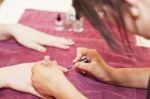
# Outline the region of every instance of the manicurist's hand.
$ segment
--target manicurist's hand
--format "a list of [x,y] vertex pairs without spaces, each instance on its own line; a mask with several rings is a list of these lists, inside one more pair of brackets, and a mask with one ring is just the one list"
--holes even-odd
[[[114,69],[107,64],[100,55],[95,49],[81,48],[77,48],[77,51],[75,59],[72,61],[75,63],[75,67],[80,71],[82,72],[80,73],[89,73],[91,74],[100,80],[107,81],[109,81],[111,79],[111,75],[110,75]],[[90,63],[85,63],[82,61],[78,61],[80,60],[82,56],[86,56],[90,61]]]

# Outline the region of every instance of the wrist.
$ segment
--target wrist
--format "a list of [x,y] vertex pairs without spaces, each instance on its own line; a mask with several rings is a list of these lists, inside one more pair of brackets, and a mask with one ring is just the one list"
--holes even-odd
[[5,40],[9,39],[13,36],[12,33],[12,26],[14,25],[10,24],[0,24],[0,40]]
[[6,32],[10,35],[14,37],[16,37],[14,36],[18,34],[16,33],[18,33],[21,28],[22,30],[23,25],[17,23],[15,24],[7,24],[3,26],[5,27],[3,27],[5,31]]
[[101,81],[104,81],[106,83],[113,83],[115,79],[116,75],[117,77],[116,72],[116,68],[114,68],[110,66],[107,64],[103,64],[103,67],[102,65],[96,66],[94,68],[95,73],[94,71],[95,74],[93,75],[96,75],[96,78]]
[[10,35],[14,37],[15,33],[17,32],[16,29],[16,28],[20,28],[19,25],[20,24],[10,24],[6,27],[8,27],[7,30],[7,31]]
[[119,82],[120,83],[119,81],[122,79],[124,79],[124,77],[122,77],[122,70],[121,72],[119,68],[110,68],[108,72],[108,73],[107,77],[106,82],[110,84],[117,84],[117,86]]

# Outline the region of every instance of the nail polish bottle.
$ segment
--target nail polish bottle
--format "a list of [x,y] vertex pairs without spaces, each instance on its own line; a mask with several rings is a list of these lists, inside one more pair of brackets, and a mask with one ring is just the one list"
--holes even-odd
[[76,32],[83,32],[84,28],[83,30],[83,25],[82,21],[81,21],[79,16],[77,15],[76,14],[76,19],[73,25],[73,31]]
[[56,31],[62,31],[64,29],[63,26],[63,22],[60,14],[58,14],[55,22],[55,27]]
[[68,31],[72,31],[72,22],[70,18],[70,16],[67,12],[66,17],[66,19],[64,25],[65,29]]

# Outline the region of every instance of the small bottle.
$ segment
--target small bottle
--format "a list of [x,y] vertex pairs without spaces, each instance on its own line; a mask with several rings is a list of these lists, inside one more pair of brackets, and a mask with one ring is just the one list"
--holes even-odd
[[65,29],[68,31],[72,31],[72,25],[71,21],[66,21],[65,24]]
[[58,14],[55,22],[55,27],[56,31],[62,31],[64,29],[63,26],[63,22],[60,14]]
[[77,14],[76,17],[76,19],[73,26],[73,31],[76,32],[83,32],[84,28],[83,30],[83,24],[81,20],[80,22],[80,18]]
[[67,12],[66,17],[65,24],[64,25],[66,30],[68,31],[72,31],[72,22],[70,18],[70,16]]

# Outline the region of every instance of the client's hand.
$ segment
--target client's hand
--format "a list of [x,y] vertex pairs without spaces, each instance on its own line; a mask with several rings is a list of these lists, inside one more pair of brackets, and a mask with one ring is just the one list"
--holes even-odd
[[26,47],[42,52],[44,52],[47,50],[45,49],[47,48],[43,47],[44,44],[44,46],[49,46],[56,47],[64,49],[68,49],[70,45],[72,45],[75,43],[72,40],[63,38],[50,35],[47,34],[31,28],[20,24],[15,24],[17,25],[11,25],[11,29],[9,29],[11,33],[11,34],[17,41],[19,43],[22,45],[24,45]]
[[31,72],[32,66],[35,64],[33,63],[25,63],[21,64],[8,67],[0,68],[0,81],[1,83],[0,88],[6,87],[4,88],[9,88],[19,91],[30,93],[35,95],[41,97],[38,93],[39,92],[36,92],[32,86],[31,81]]
[[[95,49],[81,48],[77,48],[77,53],[76,58],[72,61],[75,63],[75,67],[81,71],[81,73],[85,73],[85,72],[89,73],[93,75],[100,80],[108,82],[106,81],[110,81],[111,77],[111,74],[114,69],[106,63],[100,55]],[[79,61],[83,55],[84,56],[85,56],[89,58],[90,59],[90,63],[84,63],[83,61]]]
[[32,69],[32,83],[34,87],[40,94],[46,98],[52,96],[56,97],[58,99],[85,99],[85,97],[79,92],[77,90],[68,80],[63,73],[63,70],[59,68],[56,62],[57,61],[55,61],[51,62],[51,63],[47,65],[42,63],[37,63]]

